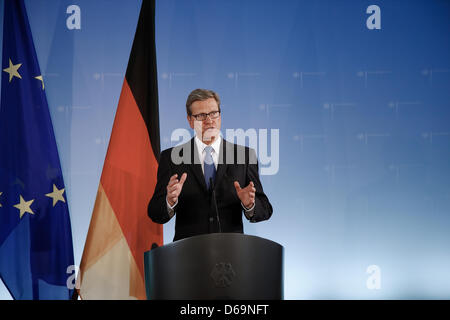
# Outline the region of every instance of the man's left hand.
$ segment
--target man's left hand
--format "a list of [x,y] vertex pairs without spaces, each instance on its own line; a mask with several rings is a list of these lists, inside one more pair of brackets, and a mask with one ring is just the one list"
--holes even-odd
[[246,208],[250,208],[254,205],[255,201],[255,194],[256,190],[252,181],[249,184],[249,185],[244,188],[241,188],[239,183],[238,181],[234,181],[234,185],[238,196],[242,203]]

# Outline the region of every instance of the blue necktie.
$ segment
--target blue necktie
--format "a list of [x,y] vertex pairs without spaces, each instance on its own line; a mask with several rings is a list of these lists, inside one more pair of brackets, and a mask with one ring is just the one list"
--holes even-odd
[[212,152],[212,147],[210,146],[206,146],[205,149],[206,154],[204,162],[204,175],[206,184],[208,191],[210,188],[210,179],[211,177],[214,184],[214,182],[216,173],[216,169],[213,160],[211,152]]

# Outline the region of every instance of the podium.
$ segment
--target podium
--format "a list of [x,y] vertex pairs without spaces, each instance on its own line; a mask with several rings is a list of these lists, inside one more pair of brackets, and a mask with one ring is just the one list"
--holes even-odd
[[282,246],[272,241],[258,237],[237,233],[213,233],[183,239],[145,252],[144,259],[146,291],[148,299],[201,300],[219,299],[240,300],[276,300],[283,299],[283,266],[284,250]]

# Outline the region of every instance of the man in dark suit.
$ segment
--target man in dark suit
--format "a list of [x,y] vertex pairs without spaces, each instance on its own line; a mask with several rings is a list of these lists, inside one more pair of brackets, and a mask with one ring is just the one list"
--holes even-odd
[[211,90],[195,89],[189,96],[186,103],[187,119],[191,128],[195,130],[196,136],[185,144],[161,152],[158,170],[156,187],[148,208],[148,215],[156,223],[167,223],[176,213],[175,232],[174,241],[192,236],[215,232],[232,232],[243,233],[242,212],[251,223],[269,219],[272,214],[272,207],[264,192],[259,178],[257,158],[253,149],[228,142],[220,136],[221,119],[220,102],[219,96]]

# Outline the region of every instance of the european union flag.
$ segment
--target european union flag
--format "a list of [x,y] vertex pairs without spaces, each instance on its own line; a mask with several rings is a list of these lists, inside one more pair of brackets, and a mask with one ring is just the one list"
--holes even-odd
[[73,290],[68,288],[68,277],[74,261],[70,220],[64,185],[55,138],[46,98],[44,82],[38,63],[25,7],[23,0],[5,0],[4,15],[0,118],[0,276],[14,299],[70,299]]

